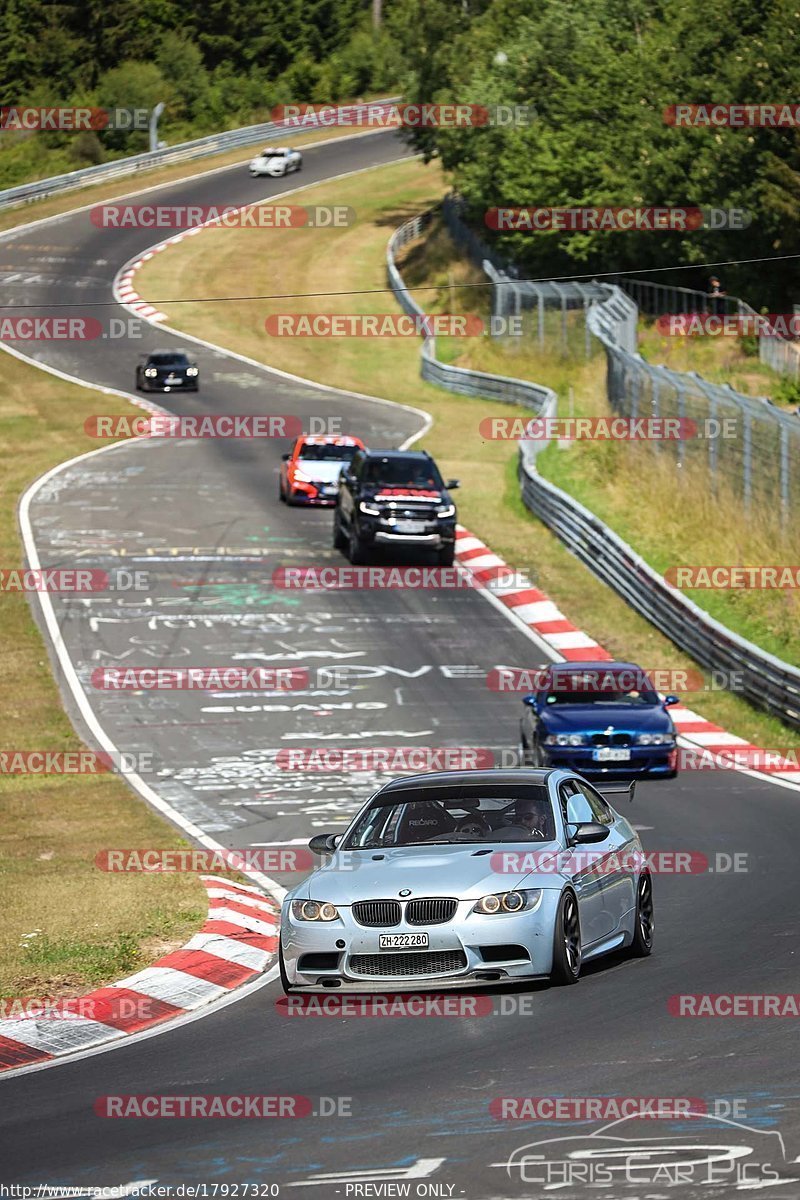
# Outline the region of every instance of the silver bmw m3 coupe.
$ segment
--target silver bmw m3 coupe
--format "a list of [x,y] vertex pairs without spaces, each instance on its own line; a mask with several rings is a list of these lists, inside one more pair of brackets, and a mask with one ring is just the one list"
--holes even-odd
[[[636,832],[599,791],[577,774],[560,768],[445,772],[400,778],[385,785],[367,801],[344,834],[315,836],[309,846],[329,859],[287,895],[282,908],[279,967],[285,991],[379,991],[470,986],[536,978],[574,984],[585,961],[625,947],[636,956],[649,956],[653,945],[653,897],[650,871]],[[633,786],[612,789],[633,794]]]

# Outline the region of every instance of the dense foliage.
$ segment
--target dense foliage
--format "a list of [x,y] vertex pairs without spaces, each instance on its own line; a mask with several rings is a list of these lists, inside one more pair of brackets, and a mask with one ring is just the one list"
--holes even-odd
[[[746,209],[753,220],[748,230],[676,232],[520,232],[501,236],[484,229],[487,240],[499,241],[534,276],[638,269],[800,253],[800,132],[790,128],[676,128],[664,123],[663,109],[676,103],[792,104],[800,94],[799,17],[795,0],[722,0],[710,7],[683,0],[498,0],[460,4],[445,0],[417,0],[397,5],[407,53],[406,95],[415,99],[534,104],[539,117],[530,127],[427,131],[412,136],[422,151],[440,155],[470,207],[476,225],[491,206],[598,206],[664,205]],[[703,287],[715,272],[730,293],[739,292],[760,305],[800,300],[795,261],[770,266],[721,267],[653,277]]]
[[[386,34],[374,34],[371,24],[371,0],[227,0],[188,4],[175,0],[120,0],[111,6],[102,0],[72,0],[71,4],[45,0],[5,0],[0,13],[0,94],[4,105],[85,105],[150,108],[160,101],[167,102],[158,133],[170,143],[251,122],[268,120],[273,105],[293,101],[325,102],[391,87],[400,73],[398,45]],[[137,153],[147,148],[146,132],[108,132],[96,133],[0,134],[0,186],[97,162],[114,155]]]

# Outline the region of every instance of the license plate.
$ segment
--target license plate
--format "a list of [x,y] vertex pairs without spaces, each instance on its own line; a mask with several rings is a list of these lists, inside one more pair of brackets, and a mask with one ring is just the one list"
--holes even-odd
[[429,935],[426,933],[400,933],[398,934],[387,934],[379,935],[379,949],[416,948],[427,948],[429,944]]
[[396,532],[410,534],[421,533],[425,532],[427,522],[412,520],[406,521],[398,521],[395,526]]
[[616,762],[629,761],[631,757],[631,753],[629,749],[621,749],[606,747],[594,749],[593,756],[594,761],[607,762]]
[[321,494],[325,496],[335,496],[338,492],[338,488],[335,486],[323,486],[321,489]]
[[166,378],[166,385],[176,385],[182,382],[182,378],[172,375],[171,375]]

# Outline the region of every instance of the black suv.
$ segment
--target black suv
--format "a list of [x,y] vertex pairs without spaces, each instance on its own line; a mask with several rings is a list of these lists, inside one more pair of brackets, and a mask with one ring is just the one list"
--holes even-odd
[[199,384],[199,368],[183,351],[157,350],[144,357],[144,361],[136,366],[136,390],[169,392],[175,390],[197,391]]
[[348,469],[340,475],[339,490],[334,515],[334,547],[347,551],[351,563],[363,564],[373,547],[414,546],[436,550],[440,566],[453,566],[455,549],[456,509],[447,491],[460,486],[456,479],[445,484],[433,459],[425,452],[365,449],[357,451]]

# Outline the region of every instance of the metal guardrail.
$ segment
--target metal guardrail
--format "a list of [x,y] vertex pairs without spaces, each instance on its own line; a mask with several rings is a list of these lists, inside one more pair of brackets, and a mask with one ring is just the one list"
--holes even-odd
[[[556,395],[552,390],[534,383],[510,377],[490,374],[443,363],[436,358],[435,336],[429,335],[423,337],[421,357],[421,374],[424,379],[456,393],[487,398],[504,403],[520,405],[531,409],[538,415],[547,416],[556,414]],[[406,222],[392,235],[387,248],[387,272],[389,283],[398,302],[407,314],[421,318],[426,315],[410,294],[395,263],[395,256],[398,250],[421,235],[433,217],[433,212],[429,211]]]
[[[160,150],[124,158],[21,185],[0,191],[0,210],[38,201],[53,195],[84,187],[90,184],[104,182],[137,174],[156,166],[172,165],[258,143],[262,140],[291,137],[311,129],[328,127],[316,113],[303,118],[303,125],[289,127],[273,122],[261,123],[207,136]],[[348,113],[355,117],[357,113],[367,108],[376,109],[393,104],[396,97],[367,104],[341,105],[335,110],[341,117]]]
[[[793,466],[800,458],[800,421],[795,414],[778,408],[765,397],[750,396],[692,373],[684,373],[648,363],[637,351],[638,306],[626,291],[632,291],[652,313],[675,304],[675,311],[705,311],[712,303],[716,310],[755,315],[752,308],[737,297],[711,297],[705,293],[637,280],[620,280],[620,285],[566,281],[520,281],[513,266],[499,267],[496,252],[490,260],[483,258],[484,244],[462,219],[463,207],[457,196],[446,198],[442,216],[451,234],[493,283],[492,314],[503,317],[538,308],[538,342],[544,347],[544,310],[548,306],[561,308],[561,349],[567,348],[567,322],[569,309],[584,309],[586,354],[588,360],[590,333],[597,337],[607,356],[607,394],[615,413],[632,418],[647,416],[695,421],[699,437],[653,444],[660,453],[672,454],[681,469],[697,464],[707,471],[711,489],[722,479],[746,518],[754,512],[776,513],[785,527],[800,514],[800,475]],[[760,354],[793,355],[795,345],[779,338],[760,338]]]
[[750,702],[776,716],[793,728],[800,728],[800,670],[767,653],[722,625],[667,583],[633,549],[587,509],[537,473],[533,458],[521,446],[520,472],[523,501],[595,575],[707,670],[725,672],[728,679],[735,672],[740,691]]
[[[596,516],[536,471],[536,458],[545,443],[521,441],[519,469],[523,501],[589,569],[706,670],[725,672],[728,679],[735,672],[740,693],[757,707],[766,710],[794,728],[800,728],[800,670],[776,658],[722,625],[664,580],[650,565]],[[557,404],[555,392],[531,383],[450,366],[436,361],[434,339],[428,336],[423,342],[421,376],[452,391],[522,404],[545,416],[555,416]],[[597,285],[606,291],[606,297],[594,299],[586,318],[596,336],[620,353],[636,359],[611,341],[620,322],[629,329],[632,311],[635,323],[636,305],[617,286]],[[396,250],[421,235],[434,215],[430,212],[405,223],[391,237],[386,255],[390,285],[405,312],[424,317],[424,311],[412,298],[394,261]],[[480,254],[481,244],[476,237],[471,253]],[[490,277],[498,268],[491,266]]]

